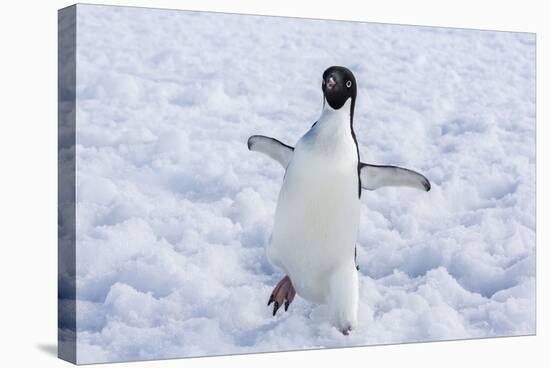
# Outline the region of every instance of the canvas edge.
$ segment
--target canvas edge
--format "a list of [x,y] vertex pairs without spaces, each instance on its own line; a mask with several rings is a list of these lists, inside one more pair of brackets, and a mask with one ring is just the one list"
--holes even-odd
[[76,165],[75,159],[76,127],[76,30],[77,6],[73,5],[68,7],[58,10],[58,134],[57,150],[58,170],[58,289],[57,297],[58,303],[58,358],[76,364],[77,360],[76,302]]

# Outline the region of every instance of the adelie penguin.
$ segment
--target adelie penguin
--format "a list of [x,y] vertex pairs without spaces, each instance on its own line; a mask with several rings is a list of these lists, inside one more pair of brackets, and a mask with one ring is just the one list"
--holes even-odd
[[248,140],[248,149],[265,154],[280,163],[286,171],[278,199],[272,233],[267,249],[267,255],[270,262],[286,274],[275,287],[267,304],[273,304],[273,316],[283,304],[286,311],[296,294],[313,303],[325,303],[329,309],[332,324],[346,335],[356,327],[358,308],[358,273],[355,262],[356,244],[359,222],[361,190],[374,190],[386,186],[406,186],[430,191],[430,184],[426,177],[414,171],[394,166],[378,166],[361,162],[356,138],[353,128],[357,86],[355,77],[349,69],[339,66],[332,66],[323,73],[322,90],[324,98],[321,116],[293,147],[267,136],[253,135]]

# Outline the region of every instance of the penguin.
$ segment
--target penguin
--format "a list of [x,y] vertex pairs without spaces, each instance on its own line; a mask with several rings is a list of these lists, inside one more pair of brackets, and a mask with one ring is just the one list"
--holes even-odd
[[248,140],[248,149],[264,154],[276,161],[286,170],[279,194],[272,232],[266,250],[268,261],[285,274],[275,287],[268,300],[268,307],[273,303],[273,317],[282,305],[287,310],[297,294],[309,302],[328,305],[330,323],[346,336],[357,326],[358,303],[359,298],[358,269],[356,262],[356,244],[358,233],[361,195],[363,190],[373,190],[388,186],[405,186],[427,191],[431,188],[429,180],[419,172],[395,166],[374,165],[361,162],[357,141],[353,126],[354,111],[357,94],[356,80],[350,69],[340,66],[330,66],[322,75],[323,108],[320,117],[293,147],[274,138],[261,135],[253,135]]

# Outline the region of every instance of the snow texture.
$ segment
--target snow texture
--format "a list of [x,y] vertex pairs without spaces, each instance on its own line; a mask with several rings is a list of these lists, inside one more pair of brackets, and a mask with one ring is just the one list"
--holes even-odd
[[[149,359],[531,334],[535,333],[535,34],[501,32],[115,7],[78,5],[77,88],[77,337],[78,363]],[[347,65],[358,80],[355,126],[362,162],[401,165],[424,173],[433,183],[429,193],[403,188],[388,188],[363,193],[358,250],[360,273],[359,326],[349,337],[329,325],[326,308],[297,298],[286,313],[273,317],[266,303],[273,286],[284,275],[268,263],[265,252],[284,171],[275,161],[247,150],[246,139],[253,134],[269,135],[293,145],[318,117],[322,107],[321,74],[330,65]]]

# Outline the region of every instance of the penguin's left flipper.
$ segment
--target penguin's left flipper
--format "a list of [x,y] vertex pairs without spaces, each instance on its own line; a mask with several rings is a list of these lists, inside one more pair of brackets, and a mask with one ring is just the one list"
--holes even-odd
[[383,166],[367,164],[361,162],[359,166],[360,170],[361,185],[363,189],[370,190],[375,190],[382,187],[391,186],[402,186],[414,188],[426,191],[431,190],[431,185],[428,179],[420,173],[408,169],[395,166]]
[[269,137],[260,135],[252,135],[248,140],[248,146],[249,150],[259,152],[264,154],[268,156],[278,162],[286,169],[291,159],[293,154],[294,148],[285,144],[274,138]]

